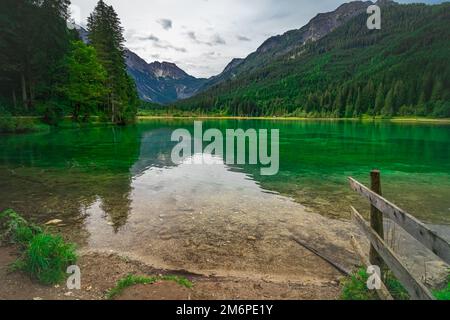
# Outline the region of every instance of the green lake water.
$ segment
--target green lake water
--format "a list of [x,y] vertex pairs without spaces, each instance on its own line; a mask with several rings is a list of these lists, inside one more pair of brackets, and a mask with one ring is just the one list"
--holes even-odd
[[[285,278],[315,276],[319,261],[308,255],[292,240],[291,235],[307,240],[344,263],[351,264],[354,258],[347,249],[349,234],[357,231],[349,220],[349,206],[353,205],[364,213],[368,213],[368,204],[348,187],[347,177],[351,176],[368,185],[370,169],[381,169],[383,194],[390,200],[425,222],[448,229],[450,222],[450,126],[438,124],[396,124],[387,122],[321,121],[212,120],[203,122],[204,129],[217,128],[223,132],[229,128],[280,129],[280,172],[274,176],[261,176],[258,165],[229,166],[219,162],[214,165],[173,164],[171,160],[171,152],[176,143],[170,141],[173,130],[183,128],[193,131],[194,120],[150,120],[127,127],[100,127],[55,130],[48,133],[0,136],[0,211],[10,207],[36,223],[44,223],[51,219],[59,219],[64,222],[57,230],[83,248],[118,252],[141,259],[157,267],[223,274],[231,272],[245,272],[246,276],[258,274],[276,274]],[[334,270],[324,266],[326,272],[333,274]]]
[[[450,223],[450,126],[434,124],[397,124],[386,122],[303,121],[224,120],[204,122],[204,128],[218,128],[223,131],[228,128],[280,129],[280,173],[275,176],[260,176],[258,166],[235,166],[227,169],[231,172],[238,172],[259,185],[262,193],[269,192],[281,193],[312,210],[331,217],[348,217],[348,207],[352,202],[364,206],[364,202],[349,189],[346,178],[352,176],[367,184],[370,170],[376,168],[381,170],[384,195],[419,218],[432,223]],[[105,211],[124,223],[128,214],[132,213],[131,194],[133,179],[154,168],[170,168],[176,166],[169,160],[174,143],[169,140],[173,129],[182,128],[193,129],[193,120],[153,120],[142,122],[132,127],[116,128],[109,127],[61,130],[43,134],[0,135],[0,209],[13,207],[27,215],[60,213],[79,216],[82,207],[88,206],[99,197],[103,199]],[[210,181],[205,183],[215,184],[212,176]]]
[[[319,261],[305,257],[305,252],[292,240],[291,235],[307,240],[350,267],[355,257],[348,252],[348,235],[358,230],[349,220],[349,206],[353,205],[367,215],[369,204],[349,188],[347,177],[351,176],[368,185],[370,169],[376,168],[382,171],[382,187],[385,197],[425,222],[439,229],[443,236],[450,237],[450,125],[378,122],[324,121],[208,120],[203,123],[204,130],[215,127],[223,132],[227,129],[280,129],[280,170],[276,176],[261,176],[258,165],[227,165],[220,161],[213,165],[173,164],[171,158],[171,152],[176,143],[171,141],[172,132],[181,127],[193,132],[194,120],[150,120],[127,127],[97,127],[54,130],[48,133],[0,136],[0,211],[10,207],[36,223],[44,223],[51,219],[59,219],[64,222],[57,230],[83,248],[102,251],[113,251],[141,259],[156,267],[227,275],[231,272],[244,272],[246,277],[258,274],[278,275],[284,279],[315,277]],[[324,265],[322,272],[333,274],[334,270]]]

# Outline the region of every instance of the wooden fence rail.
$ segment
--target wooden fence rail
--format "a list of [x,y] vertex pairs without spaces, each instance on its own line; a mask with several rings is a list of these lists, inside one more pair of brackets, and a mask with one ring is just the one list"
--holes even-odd
[[373,246],[389,268],[403,285],[410,295],[412,299],[419,300],[435,300],[435,299],[429,290],[417,279],[410,273],[393,251],[373,229],[366,223],[364,219],[355,208],[351,207],[353,217],[360,228],[370,241]]
[[[450,243],[449,243],[423,223],[405,211],[381,196],[380,172],[374,169],[371,173],[371,178],[372,190],[350,177],[349,180],[351,188],[362,196],[370,201],[371,207],[370,226],[364,219],[358,211],[353,207],[351,207],[351,213],[356,223],[369,240],[371,245],[370,252],[370,260],[363,257],[361,252],[356,252],[361,256],[364,263],[370,263],[378,266],[382,269],[389,268],[406,289],[412,299],[425,300],[435,300],[435,298],[427,287],[409,271],[396,254],[384,241],[383,222],[384,217],[389,218],[397,224],[436,255],[448,264],[450,264]],[[390,299],[383,287],[377,292],[382,299]],[[358,245],[353,237],[354,246],[358,249]]]
[[352,178],[349,178],[351,188],[370,201],[372,205],[384,214],[387,218],[391,219],[426,247],[448,264],[450,264],[450,244],[445,240],[429,228],[423,223],[395,205]]

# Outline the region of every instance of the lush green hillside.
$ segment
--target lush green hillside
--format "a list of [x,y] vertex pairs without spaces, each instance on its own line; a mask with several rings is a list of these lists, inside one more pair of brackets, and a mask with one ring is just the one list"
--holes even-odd
[[254,71],[219,84],[195,97],[178,103],[176,107],[182,109],[215,112],[232,115],[284,115],[338,117],[352,117],[364,114],[392,116],[399,115],[413,115],[443,117],[450,117],[450,3],[431,6],[421,5],[390,5],[382,9],[382,30],[368,30],[366,26],[367,15],[362,13],[320,40],[294,50],[269,64]]

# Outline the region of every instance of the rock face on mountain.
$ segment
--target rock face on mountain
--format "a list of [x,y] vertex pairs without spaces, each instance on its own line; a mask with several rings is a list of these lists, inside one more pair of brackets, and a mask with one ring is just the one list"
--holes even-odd
[[284,55],[310,41],[316,41],[322,38],[354,17],[366,11],[368,7],[373,4],[371,1],[353,1],[355,2],[345,3],[332,12],[318,14],[306,25],[300,29],[288,31],[285,34],[272,37],[267,40],[253,53],[244,59],[235,59],[228,65],[222,73],[209,79],[200,90],[203,91],[221,82],[231,79],[244,72],[249,72],[255,68],[259,68],[270,62],[277,57]]
[[148,63],[130,50],[126,50],[126,61],[128,73],[134,78],[140,97],[145,101],[153,102],[163,104],[169,103],[190,97],[195,94],[200,87],[206,82],[206,79],[199,79],[189,75],[172,63],[164,62],[158,62]]

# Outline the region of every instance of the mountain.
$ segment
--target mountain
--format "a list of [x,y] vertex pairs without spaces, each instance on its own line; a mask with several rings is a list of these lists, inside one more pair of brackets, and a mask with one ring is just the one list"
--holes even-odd
[[450,117],[450,67],[447,62],[450,55],[450,2],[435,5],[415,4],[402,5],[386,0],[377,3],[382,7],[382,30],[369,30],[366,25],[368,16],[365,11],[370,2],[355,2],[343,5],[331,14],[320,14],[305,27],[268,40],[258,50],[243,61],[237,61],[215,79],[216,83],[210,86],[206,83],[203,92],[189,99],[177,103],[176,107],[185,110],[202,110],[221,114],[261,116],[287,115],[321,117],[355,117],[363,114],[389,116],[421,116]]
[[225,69],[222,73],[209,79],[199,91],[203,91],[217,84],[235,77],[240,74],[249,72],[256,68],[260,68],[277,58],[284,55],[308,42],[319,40],[354,17],[366,11],[368,6],[373,3],[369,1],[353,1],[355,2],[345,3],[332,12],[318,14],[306,25],[300,29],[288,31],[285,34],[272,37],[265,41],[256,51],[244,59],[234,59]]
[[[140,98],[145,101],[161,104],[165,104],[173,102],[177,100],[189,98],[195,94],[198,90],[207,80],[196,78],[187,74],[187,73],[172,63],[166,62],[157,62],[149,63],[127,48],[125,51],[127,71],[130,76],[134,79],[138,92]],[[86,43],[89,43],[89,34],[87,30],[81,26],[75,25],[81,40]]]
[[141,99],[145,101],[165,104],[173,102],[177,100],[188,98],[194,95],[199,88],[206,82],[206,79],[199,79],[189,75],[173,63],[165,62],[158,62],[148,63],[130,50],[126,50],[126,61],[128,73],[134,79]]

